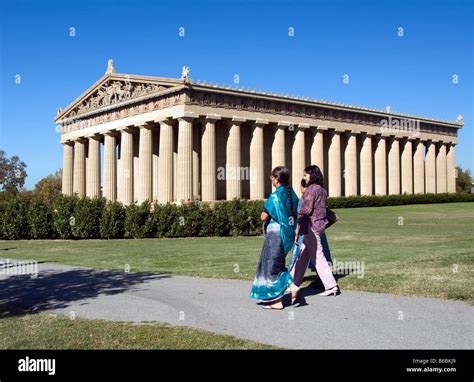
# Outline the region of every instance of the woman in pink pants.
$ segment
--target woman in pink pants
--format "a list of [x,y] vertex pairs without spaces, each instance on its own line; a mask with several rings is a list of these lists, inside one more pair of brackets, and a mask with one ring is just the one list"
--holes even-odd
[[298,221],[300,232],[304,234],[304,239],[301,249],[301,253],[295,265],[294,274],[294,280],[296,285],[301,284],[308,262],[309,257],[315,265],[317,272],[326,290],[318,295],[321,296],[327,296],[340,294],[340,289],[332,273],[323,251],[323,246],[321,242],[321,237],[324,233],[325,228],[328,222],[326,217],[327,199],[327,192],[324,187],[324,182],[322,173],[318,166],[313,165],[304,169],[304,177],[307,187],[301,198],[301,204],[298,210]]

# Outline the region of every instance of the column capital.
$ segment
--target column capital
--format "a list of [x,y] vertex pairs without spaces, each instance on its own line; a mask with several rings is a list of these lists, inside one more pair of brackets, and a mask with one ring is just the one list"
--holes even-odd
[[104,136],[116,137],[120,134],[119,133],[117,130],[113,129],[109,131],[103,133]]
[[271,125],[274,132],[276,132],[280,130],[284,130],[283,131],[288,127],[290,126],[288,125],[289,126],[277,124],[273,124]]
[[247,121],[247,119],[242,117],[234,116],[233,116],[231,120],[232,123],[237,124],[237,123],[239,124]]
[[281,128],[289,127],[291,125],[295,125],[291,122],[287,121],[279,121],[277,124],[278,127],[283,127]]
[[259,126],[264,126],[269,124],[269,120],[263,119],[256,119],[256,121],[252,123],[254,124],[252,125]]
[[90,139],[96,140],[100,140],[102,138],[102,134],[97,133],[93,133],[91,134],[86,136],[87,139],[92,140]]
[[125,125],[127,126],[118,127],[117,130],[118,132],[123,133],[121,132],[131,133],[135,132],[137,129],[138,128],[134,125]]
[[79,137],[75,139],[74,138],[74,142],[80,143],[84,143],[88,142],[88,138],[84,136],[80,137]]
[[198,114],[193,112],[182,112],[172,116],[173,119],[183,120],[187,122],[191,122],[195,119],[198,118]]
[[137,125],[138,129],[152,129],[154,126],[154,122],[147,122]]
[[311,126],[307,123],[299,123],[301,124],[297,124],[297,127],[300,129],[309,129],[310,127]]
[[65,145],[72,146],[74,145],[74,141],[69,139],[68,140],[62,141],[61,144]]
[[168,126],[172,126],[174,122],[174,120],[169,118],[165,118],[167,119],[163,119],[155,120],[156,124],[157,122],[160,126],[164,125]]
[[331,136],[337,135],[341,135],[345,132],[344,130],[334,129],[329,129],[328,131]]
[[360,133],[353,130],[345,130],[344,133],[347,137],[356,136],[360,135]]
[[223,118],[219,115],[210,113],[208,114],[206,114],[206,116],[204,118],[206,122],[214,122],[222,119]]

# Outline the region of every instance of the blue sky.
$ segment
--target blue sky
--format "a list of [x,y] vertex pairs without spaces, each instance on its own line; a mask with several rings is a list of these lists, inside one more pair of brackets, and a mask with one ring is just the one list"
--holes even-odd
[[[364,106],[380,108],[390,105],[392,110],[423,116],[453,120],[462,113],[466,125],[460,131],[456,155],[458,165],[474,170],[473,97],[473,7],[470,1],[337,1],[94,1],[6,1],[1,4],[0,55],[1,84],[0,93],[0,147],[10,156],[16,153],[28,166],[26,188],[34,188],[35,182],[62,167],[62,149],[53,119],[57,108],[66,106],[104,74],[108,58],[113,58],[117,72],[168,77],[180,77],[182,65],[189,65],[192,79],[231,84],[236,73],[240,76],[240,85]],[[184,27],[185,37],[179,37],[179,27]],[[404,37],[398,37],[398,27],[403,27]],[[344,74],[349,75],[349,84],[342,83]],[[294,37],[288,36],[289,27],[294,28]],[[458,75],[459,83],[453,85],[453,75]],[[18,73],[21,77],[21,84],[14,83]],[[70,37],[70,28],[75,28],[75,37]]]

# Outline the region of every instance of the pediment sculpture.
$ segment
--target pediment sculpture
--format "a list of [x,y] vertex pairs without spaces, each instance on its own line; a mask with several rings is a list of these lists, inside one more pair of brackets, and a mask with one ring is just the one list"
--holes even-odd
[[101,107],[107,106],[119,103],[123,101],[166,89],[166,87],[157,84],[143,83],[138,83],[127,81],[114,80],[101,85],[91,96],[84,100],[69,113],[69,117],[73,117]]

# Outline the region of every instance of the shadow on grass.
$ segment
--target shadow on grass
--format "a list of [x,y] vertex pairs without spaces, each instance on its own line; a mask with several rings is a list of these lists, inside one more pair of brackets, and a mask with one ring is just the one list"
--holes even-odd
[[122,271],[115,271],[95,269],[73,269],[65,271],[48,270],[40,271],[35,279],[29,275],[14,275],[0,280],[0,318],[4,317],[17,316],[54,309],[59,309],[68,307],[70,303],[84,299],[92,298],[102,295],[113,295],[122,293],[144,282],[171,277],[167,274],[137,273],[129,273]]

